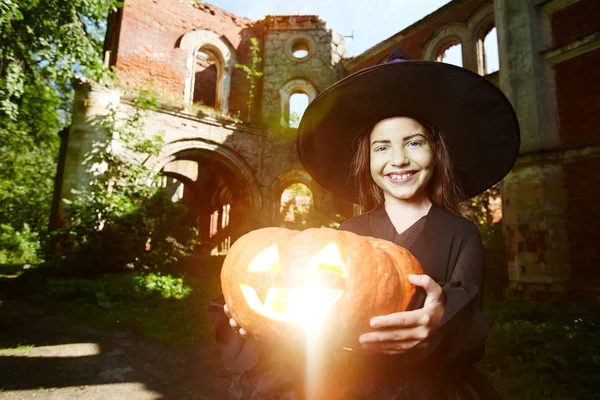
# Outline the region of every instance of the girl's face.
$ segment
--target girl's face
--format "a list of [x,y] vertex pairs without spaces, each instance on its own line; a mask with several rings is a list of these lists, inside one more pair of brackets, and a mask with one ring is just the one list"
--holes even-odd
[[394,117],[377,122],[370,135],[370,169],[373,180],[383,190],[386,201],[391,197],[401,200],[412,200],[417,201],[427,197],[427,185],[432,176],[435,165],[434,153],[428,141],[429,134],[421,124],[415,120],[405,117]]

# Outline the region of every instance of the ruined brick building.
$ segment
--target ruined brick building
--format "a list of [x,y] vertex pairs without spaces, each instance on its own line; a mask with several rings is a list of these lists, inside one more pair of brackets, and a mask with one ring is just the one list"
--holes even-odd
[[[516,109],[522,131],[521,154],[513,171],[502,183],[503,215],[509,283],[511,292],[580,293],[597,291],[600,286],[600,249],[595,229],[600,220],[600,135],[597,120],[600,109],[600,3],[595,0],[455,0],[356,57],[345,58],[344,39],[316,16],[270,16],[255,22],[203,2],[176,0],[125,0],[123,9],[110,18],[105,47],[107,60],[121,79],[134,85],[150,85],[172,104],[150,114],[145,133],[165,132],[165,145],[160,156],[147,162],[166,173],[185,203],[200,210],[202,239],[223,250],[241,234],[257,227],[282,224],[282,192],[291,185],[301,183],[310,190],[314,212],[353,215],[353,205],[336,198],[315,183],[302,167],[296,153],[295,129],[291,126],[290,99],[299,92],[311,100],[321,91],[347,74],[385,61],[392,47],[402,47],[412,59],[442,60],[447,49],[460,44],[463,67],[485,76],[502,89]],[[105,114],[109,103],[130,107],[127,98],[119,90],[104,88],[88,82],[78,85],[72,125],[64,144],[62,179],[58,188],[63,197],[70,197],[71,189],[86,184],[82,160],[100,129],[95,122]],[[491,71],[486,62],[484,39],[494,27],[498,33],[499,71]],[[255,67],[263,76],[254,78],[256,85],[251,90],[247,72],[235,65],[253,66],[252,38],[256,38],[262,61]]]

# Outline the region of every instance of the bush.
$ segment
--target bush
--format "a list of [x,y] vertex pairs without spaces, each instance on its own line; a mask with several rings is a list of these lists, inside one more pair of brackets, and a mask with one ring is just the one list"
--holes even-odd
[[600,337],[598,333],[600,325],[600,316],[598,309],[585,304],[567,304],[560,306],[535,306],[522,301],[506,301],[490,303],[487,312],[493,324],[487,343],[486,355],[482,364],[493,377],[497,385],[504,391],[507,398],[518,400],[567,399],[589,399],[600,398]]
[[37,256],[38,251],[40,246],[39,241],[38,234],[30,229],[29,225],[25,223],[20,231],[14,229],[10,224],[0,224],[0,264],[13,264],[36,263],[40,262]]
[[154,273],[144,274],[145,275],[134,274],[106,275],[98,279],[48,279],[47,283],[48,295],[56,297],[84,296],[92,296],[99,297],[105,300],[139,299],[144,298],[159,297],[163,299],[177,299],[186,297],[192,290],[184,284],[182,278],[176,278],[169,275],[163,275]]
[[103,123],[105,135],[95,143],[87,156],[87,168],[91,181],[88,186],[74,192],[74,199],[65,202],[65,226],[48,234],[40,251],[47,265],[56,269],[65,269],[74,274],[92,275],[131,270],[164,270],[180,258],[190,254],[197,244],[196,218],[181,204],[173,203],[168,194],[160,189],[162,175],[143,163],[145,159],[159,154],[162,143],[162,137],[147,138],[143,135],[144,121],[147,110],[154,108],[155,100],[142,92],[135,102],[135,113],[127,118],[117,118],[117,110],[113,110]]

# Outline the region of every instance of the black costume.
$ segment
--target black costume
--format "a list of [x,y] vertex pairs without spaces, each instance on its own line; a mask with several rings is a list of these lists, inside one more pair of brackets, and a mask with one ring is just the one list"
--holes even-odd
[[[431,61],[411,61],[404,52],[395,48],[386,64],[366,68],[348,76],[321,92],[307,107],[298,130],[298,154],[305,169],[319,184],[336,195],[354,203],[360,203],[355,178],[352,157],[357,139],[380,121],[394,117],[408,117],[424,123],[440,131],[448,148],[455,178],[450,183],[460,189],[456,202],[477,195],[501,180],[512,168],[519,152],[520,136],[516,114],[505,95],[485,78],[462,68]],[[444,314],[441,325],[435,332],[408,352],[398,356],[353,353],[332,354],[318,372],[322,387],[320,400],[384,399],[395,400],[438,400],[497,399],[499,395],[474,366],[482,357],[489,324],[481,310],[484,275],[484,255],[477,227],[469,221],[433,206],[426,215],[401,234],[397,233],[384,208],[347,220],[340,229],[387,240],[406,248],[419,260],[425,273],[440,283],[445,296]],[[233,372],[242,373],[234,387],[233,397],[246,400],[303,399],[304,361],[292,357],[289,351],[276,351],[273,345],[261,349],[255,341],[245,341],[231,329],[222,308],[224,299],[211,303],[211,315],[226,366]]]
[[[347,361],[328,365],[331,380],[340,379],[334,398],[347,399],[489,399],[497,397],[494,390],[473,366],[483,356],[484,342],[488,332],[487,319],[481,311],[481,296],[484,279],[484,255],[477,227],[470,221],[432,206],[427,216],[422,218],[401,234],[397,233],[384,208],[345,221],[339,229],[388,240],[408,249],[421,263],[425,273],[433,278],[442,286],[445,297],[445,308],[441,327],[426,341],[427,345],[400,356],[375,355],[371,356],[344,356]],[[260,357],[257,343],[246,341],[232,330],[222,309],[223,298],[211,304],[211,315],[216,331],[216,338],[222,350],[225,363],[230,370],[243,373],[234,387],[233,397],[243,399],[302,399],[297,390],[302,371],[292,371],[290,363],[283,358],[267,354]],[[347,382],[334,376],[350,376]],[[336,367],[341,372],[335,375]]]

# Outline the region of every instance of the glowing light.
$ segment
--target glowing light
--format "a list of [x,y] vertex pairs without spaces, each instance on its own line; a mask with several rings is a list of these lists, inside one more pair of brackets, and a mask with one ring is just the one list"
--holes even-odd
[[337,246],[336,243],[330,243],[318,253],[313,258],[309,263],[306,268],[311,271],[322,270],[328,270],[341,276],[346,279],[347,277],[345,265],[342,259]]
[[240,287],[249,307],[254,311],[270,319],[278,321],[301,324],[308,328],[322,324],[324,317],[327,313],[340,298],[343,294],[344,290],[336,290],[320,287],[312,287],[297,289],[269,288],[264,303],[259,300],[256,290],[249,286],[241,283]]
[[274,269],[275,266],[278,266],[279,256],[277,245],[272,245],[261,252],[254,258],[248,267],[248,272],[278,272],[278,268]]

